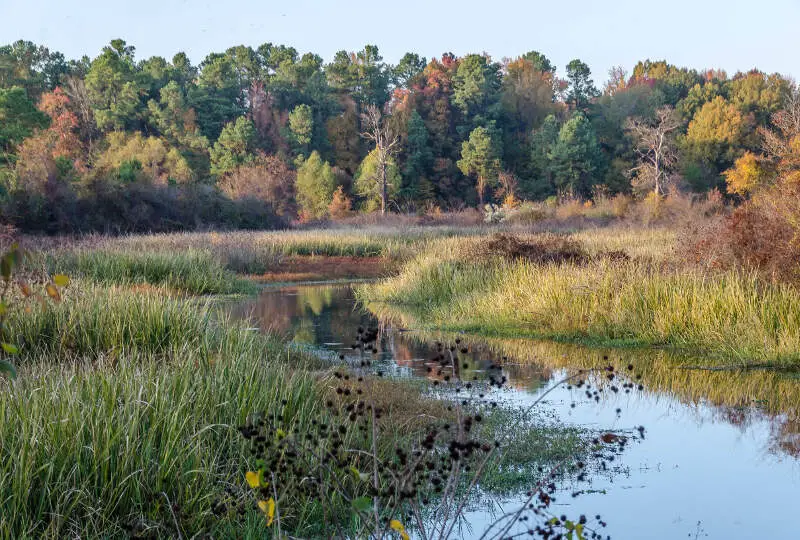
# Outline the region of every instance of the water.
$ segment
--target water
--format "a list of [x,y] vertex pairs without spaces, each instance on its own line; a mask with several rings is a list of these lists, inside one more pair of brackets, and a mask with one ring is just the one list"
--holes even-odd
[[[615,538],[665,539],[684,538],[748,539],[769,537],[800,538],[793,520],[800,504],[800,379],[769,372],[725,372],[685,369],[686,365],[702,365],[702,359],[681,359],[663,351],[604,351],[521,340],[465,339],[470,344],[470,369],[478,369],[505,356],[503,368],[512,389],[503,396],[513,403],[531,402],[552,386],[566,368],[599,366],[609,358],[632,363],[642,375],[643,392],[610,395],[598,403],[580,403],[575,409],[569,406],[579,396],[561,386],[550,394],[544,406],[563,423],[599,430],[646,427],[646,439],[628,447],[616,461],[613,472],[594,475],[590,484],[579,487],[595,491],[574,499],[568,495],[575,486],[563,485],[553,511],[571,516],[600,514],[609,526],[601,531]],[[265,289],[258,298],[235,307],[235,315],[251,318],[262,329],[277,332],[297,344],[337,358],[339,354],[356,355],[350,346],[358,325],[376,325],[376,317],[356,306],[350,285],[311,285]],[[410,329],[387,328],[379,358],[389,375],[426,378],[425,360],[433,355],[432,343],[443,336],[423,335]],[[461,529],[459,537],[476,537],[495,517],[488,504],[468,513],[471,529]],[[515,496],[498,501],[506,510],[514,509]]]

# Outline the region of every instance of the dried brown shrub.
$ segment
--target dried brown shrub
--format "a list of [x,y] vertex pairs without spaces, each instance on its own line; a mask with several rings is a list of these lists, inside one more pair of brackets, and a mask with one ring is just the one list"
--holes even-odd
[[296,174],[283,160],[276,156],[261,155],[252,163],[241,166],[223,177],[219,183],[220,189],[232,199],[255,199],[272,205],[278,215],[287,216],[296,214],[296,206],[294,198],[294,189]]
[[332,219],[337,220],[348,218],[353,214],[352,205],[352,200],[346,195],[342,186],[340,185],[334,193],[331,203],[328,206],[328,213]]
[[739,206],[728,216],[710,220],[704,225],[695,225],[686,235],[683,254],[685,258],[713,269],[743,268],[749,270],[756,270],[772,280],[796,282],[800,280],[800,187],[786,183],[779,183],[761,191],[752,199]]
[[553,234],[544,234],[526,238],[506,233],[499,233],[494,235],[487,241],[482,241],[473,246],[471,256],[479,259],[484,258],[498,257],[507,260],[517,261],[522,260],[537,264],[560,263],[585,264],[591,259],[580,242],[565,236]]

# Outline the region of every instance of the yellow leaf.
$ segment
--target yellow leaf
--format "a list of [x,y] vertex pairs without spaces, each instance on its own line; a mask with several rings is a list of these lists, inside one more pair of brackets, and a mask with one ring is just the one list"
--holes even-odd
[[21,291],[24,297],[28,297],[31,296],[32,292],[30,287],[27,283],[21,282],[19,285]]
[[56,286],[49,282],[45,287],[47,293],[51,298],[57,302],[61,300],[60,294]]
[[267,527],[271,526],[273,522],[275,514],[275,502],[273,498],[266,500],[267,501],[262,500],[258,502],[258,506],[261,511],[267,516]]
[[257,472],[249,471],[246,474],[246,480],[249,486],[254,489],[259,487],[260,483],[259,475]]
[[57,274],[53,276],[53,281],[56,285],[60,287],[64,287],[68,286],[70,282],[70,278],[67,276],[63,274]]
[[409,536],[406,531],[404,525],[400,521],[396,520],[391,520],[390,525],[391,529],[392,529],[399,533],[402,540],[409,540]]

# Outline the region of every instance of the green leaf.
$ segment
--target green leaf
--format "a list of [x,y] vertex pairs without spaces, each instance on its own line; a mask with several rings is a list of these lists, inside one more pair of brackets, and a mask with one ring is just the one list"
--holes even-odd
[[352,506],[356,511],[361,512],[369,512],[372,507],[372,499],[367,496],[363,496],[352,500]]
[[7,343],[0,343],[0,347],[8,354],[13,355],[19,354],[19,350],[15,345]]
[[5,373],[12,379],[16,378],[16,371],[14,367],[11,363],[4,361],[0,360],[0,373]]

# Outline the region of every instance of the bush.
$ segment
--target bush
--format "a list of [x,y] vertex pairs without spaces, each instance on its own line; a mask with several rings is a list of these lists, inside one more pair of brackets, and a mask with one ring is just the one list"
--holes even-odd
[[800,187],[790,184],[780,183],[774,186],[763,189],[752,199],[743,204],[726,217],[711,221],[706,227],[694,227],[688,230],[684,253],[686,258],[711,268],[725,268],[741,267],[758,271],[773,280],[796,282],[800,279],[800,243],[797,238],[800,231]]
[[118,234],[132,232],[162,232],[208,228],[226,228],[265,229],[286,227],[286,218],[278,215],[272,205],[251,197],[232,200],[212,186],[200,184],[173,186],[135,182],[127,185],[96,180],[87,186],[76,186],[61,182],[49,183],[44,193],[35,192],[18,189],[11,191],[0,207],[0,221],[23,231],[49,234],[99,232]]
[[259,156],[255,162],[240,166],[223,177],[219,182],[222,192],[232,199],[237,200],[250,198],[261,201],[273,207],[279,215],[291,216],[296,214],[295,194],[294,192],[296,173],[289,168],[286,163],[276,156]]

